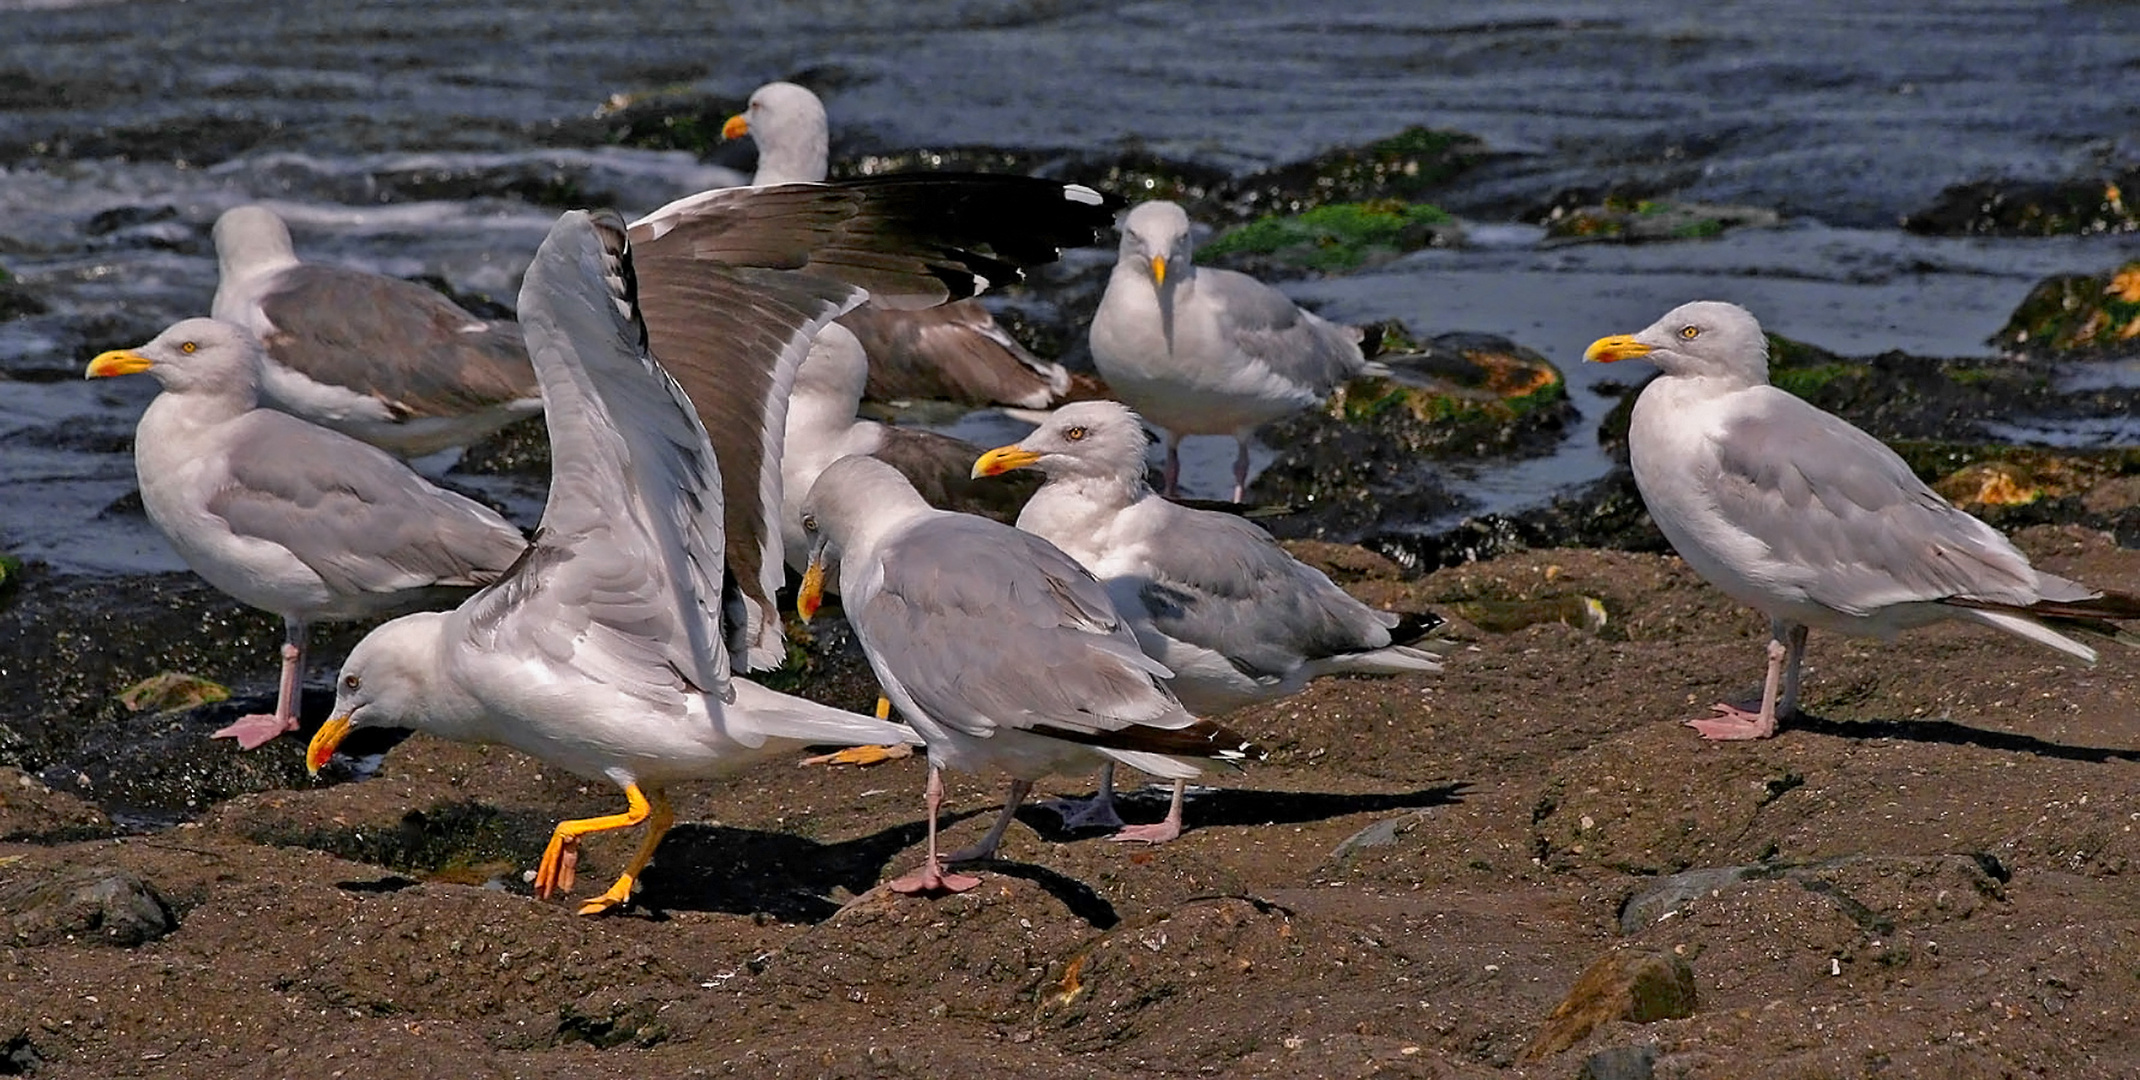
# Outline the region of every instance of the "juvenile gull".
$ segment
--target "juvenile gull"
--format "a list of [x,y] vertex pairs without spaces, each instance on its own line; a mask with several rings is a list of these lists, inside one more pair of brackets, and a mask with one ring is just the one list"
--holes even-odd
[[1331,323],[1298,307],[1281,292],[1241,273],[1194,265],[1187,214],[1175,203],[1156,201],[1139,204],[1124,218],[1118,259],[1088,333],[1096,368],[1119,398],[1165,431],[1164,495],[1178,495],[1180,441],[1188,434],[1231,434],[1238,444],[1232,500],[1242,502],[1247,484],[1250,436],[1258,426],[1316,404],[1345,381],[1371,369],[1361,350],[1362,330]]
[[[809,743],[872,743],[913,738],[897,726],[769,691],[731,674],[728,628],[724,626],[723,520],[716,453],[689,399],[649,353],[623,223],[613,215],[572,212],[554,226],[525,277],[519,304],[546,405],[554,472],[536,540],[504,578],[451,612],[407,616],[384,625],[360,642],[342,669],[334,713],[310,744],[306,764],[316,773],[351,729],[402,725],[456,740],[501,743],[587,778],[608,780],[623,789],[629,808],[622,814],[560,822],[544,852],[534,884],[541,898],[572,888],[578,840],[587,833],[647,824],[647,834],[617,883],[578,910],[590,915],[623,905],[673,819],[664,788],[675,781],[728,774],[769,755]],[[761,368],[805,347],[813,331],[861,294],[834,282],[793,274],[734,275],[734,298],[749,298],[758,333],[719,346],[749,355]]]
[[[1438,617],[1377,611],[1349,595],[1322,573],[1292,558],[1263,528],[1232,514],[1186,507],[1157,496],[1146,483],[1144,427],[1135,412],[1116,402],[1066,404],[1023,441],[984,453],[971,467],[977,477],[1036,467],[1047,479],[1020,514],[1017,526],[1050,542],[1098,577],[1145,652],[1173,672],[1166,683],[1189,712],[1207,717],[1296,693],[1314,678],[1332,674],[1436,673],[1442,669],[1436,653],[1414,645],[1442,622]],[[1111,766],[1101,780],[1101,795],[1088,806],[1064,803],[1066,824],[1110,824]],[[1163,842],[1179,835],[1182,788],[1178,780],[1167,820],[1125,832],[1116,838]]]
[[87,366],[87,378],[148,372],[163,388],[139,421],[134,443],[137,474],[145,511],[190,568],[221,590],[248,605],[282,616],[286,632],[275,712],[250,716],[214,733],[250,750],[297,726],[296,709],[310,623],[361,619],[419,606],[452,602],[452,591],[491,583],[519,557],[526,544],[519,531],[479,504],[436,487],[375,446],[258,404],[264,354],[251,333],[228,322],[197,318],[178,323],[141,348],[102,353]]
[[1697,573],[1732,597],[1770,616],[1769,667],[1758,713],[1720,702],[1713,717],[1687,721],[1709,739],[1765,738],[1795,712],[1808,628],[1880,638],[1948,618],[1978,622],[2094,662],[2096,651],[2059,631],[2116,634],[2107,620],[2140,619],[2140,597],[2099,590],[2037,570],[2005,537],[1931,491],[1893,451],[1867,433],[1769,384],[1767,342],[1757,321],[1741,307],[1719,301],[1682,304],[1639,334],[1602,337],[1587,349],[1585,359],[1603,362],[1646,357],[1662,374],[1640,393],[1628,436],[1633,473],[1649,513],[1677,551]]
[[[1047,409],[1072,389],[1074,378],[1059,364],[1038,358],[1002,329],[983,305],[967,299],[921,310],[894,310],[868,303],[843,316],[840,322],[855,334],[869,359],[867,396],[880,401],[915,399],[949,400],[971,405],[1006,405],[1030,409]],[[760,151],[753,186],[822,181],[827,176],[829,133],[825,108],[814,92],[793,83],[774,81],[754,91],[745,112],[730,118],[723,127],[723,138],[751,137]]]
[[758,365],[742,344],[773,340],[756,311],[758,286],[771,271],[797,270],[863,287],[878,305],[913,309],[971,296],[992,282],[1016,281],[1023,266],[1054,260],[1062,247],[1089,243],[1120,202],[1083,186],[1016,176],[924,174],[707,191],[678,200],[631,224],[642,311],[654,353],[694,401],[722,464],[728,563],[746,615],[733,628],[746,639],[736,650],[752,671],[779,665],[785,655],[773,595],[783,583],[781,455],[790,390],[806,348],[784,348],[771,365]]
[[[1198,775],[1202,759],[1239,761],[1262,752],[1222,725],[1190,715],[1163,685],[1169,670],[1145,655],[1101,583],[1075,561],[1039,537],[986,519],[931,509],[890,466],[870,458],[848,457],[825,469],[804,504],[804,527],[812,538],[812,558],[797,603],[805,619],[816,611],[827,559],[838,559],[843,608],[882,687],[929,747],[930,768],[926,797],[930,820],[927,860],[920,869],[889,884],[895,892],[960,891],[978,885],[978,878],[943,872],[944,863],[991,857],[1034,779],[1113,760],[1171,780]],[[1004,810],[980,844],[940,860],[934,827],[942,799],[941,768],[1002,770],[1013,778]]]
[[299,262],[284,221],[265,207],[247,204],[224,212],[213,229],[220,274],[212,315],[247,328],[263,342],[268,358],[260,385],[263,403],[342,432],[408,458],[472,442],[540,409],[539,393],[516,324],[480,319],[423,285],[355,269]]

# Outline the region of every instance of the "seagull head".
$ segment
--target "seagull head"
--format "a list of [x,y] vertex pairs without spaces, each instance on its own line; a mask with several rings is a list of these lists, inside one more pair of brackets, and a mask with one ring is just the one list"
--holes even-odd
[[224,393],[243,391],[248,398],[257,393],[262,361],[262,347],[250,332],[234,324],[208,318],[193,318],[174,324],[151,341],[133,349],[107,351],[94,358],[85,369],[85,378],[112,377],[147,372],[170,392],[204,391]]
[[819,608],[828,568],[855,561],[867,562],[879,540],[913,518],[931,513],[931,509],[900,471],[875,458],[851,455],[834,461],[818,477],[798,509],[810,556],[797,597],[797,613],[807,622]]
[[381,625],[360,641],[343,664],[336,683],[336,698],[332,711],[308,745],[305,762],[309,773],[316,775],[353,730],[364,727],[404,727],[451,736],[445,728],[453,722],[454,714],[429,692],[438,671],[446,613],[422,612],[397,618]]
[[1124,218],[1121,227],[1122,236],[1117,267],[1128,267],[1149,277],[1155,290],[1163,297],[1170,295],[1171,289],[1193,272],[1189,217],[1179,205],[1165,201],[1152,201],[1135,206]]
[[1681,305],[1638,333],[1609,336],[1595,341],[1585,352],[1585,360],[1605,363],[1637,358],[1649,360],[1668,376],[1727,379],[1751,385],[1768,382],[1768,343],[1757,320],[1741,306],[1721,301],[1699,301]]
[[1146,451],[1150,442],[1139,416],[1126,406],[1114,401],[1087,401],[1060,406],[1045,423],[1020,442],[988,451],[974,462],[972,477],[996,476],[1016,469],[1036,467],[1049,477],[1072,477],[1117,480],[1136,489],[1146,484]]
[[822,101],[809,89],[790,82],[773,82],[760,87],[750,97],[745,111],[729,118],[721,129],[724,140],[750,136],[758,147],[760,158],[754,185],[797,182],[819,182],[825,179],[829,153],[829,125]]

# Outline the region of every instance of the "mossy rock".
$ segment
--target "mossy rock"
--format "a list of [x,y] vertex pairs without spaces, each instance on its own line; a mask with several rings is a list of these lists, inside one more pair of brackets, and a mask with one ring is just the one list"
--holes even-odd
[[1544,220],[1549,240],[1564,243],[1595,242],[1649,242],[1713,238],[1730,229],[1772,227],[1782,222],[1779,213],[1765,208],[1675,202],[1660,199],[1623,200],[1610,198],[1599,204],[1565,209],[1556,206]]
[[2100,275],[2059,275],[2036,284],[1990,342],[1996,346],[2031,355],[2077,354],[2090,359],[2140,355],[2140,259]]
[[721,132],[727,118],[742,110],[746,102],[727,97],[712,95],[684,86],[669,86],[646,91],[615,94],[588,115],[555,121],[543,129],[530,133],[541,143],[552,146],[609,145],[651,150],[683,150],[707,158],[723,148]]
[[1459,241],[1462,231],[1452,216],[1431,204],[1385,200],[1369,202],[1325,204],[1292,216],[1269,215],[1227,231],[1198,250],[1199,257],[1254,272],[1302,268],[1326,273],[1354,270],[1371,263],[1385,262],[1405,253],[1427,247],[1451,245]]
[[135,683],[120,691],[118,698],[129,712],[162,712],[187,709],[228,700],[231,695],[228,688],[211,680],[175,671],[164,671]]
[[1908,231],[1929,235],[2050,236],[2140,232],[2140,204],[2126,197],[2125,191],[2140,192],[2140,169],[2129,169],[2118,173],[2051,182],[1987,180],[1949,186],[1925,210],[1903,217],[1902,225]]
[[1462,132],[1432,129],[1414,125],[1397,134],[1359,147],[1336,149],[1302,161],[1259,172],[1236,184],[1229,200],[1239,215],[1299,214],[1333,204],[1381,200],[1416,201],[1492,156],[1478,137]]

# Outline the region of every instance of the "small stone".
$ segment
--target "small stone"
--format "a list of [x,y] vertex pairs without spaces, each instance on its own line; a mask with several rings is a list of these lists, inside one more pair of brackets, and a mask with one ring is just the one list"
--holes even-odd
[[1655,1064],[1658,1054],[1655,1046],[1646,1044],[1610,1048],[1595,1053],[1586,1058],[1576,1074],[1578,1080],[1652,1080],[1655,1074]]
[[1563,1002],[1553,1010],[1540,1032],[1518,1057],[1519,1062],[1536,1061],[1569,1048],[1588,1036],[1598,1025],[1615,1019],[1643,1023],[1691,1016],[1696,1008],[1697,995],[1691,968],[1681,957],[1660,950],[1630,949],[1609,953],[1583,972]]
[[92,866],[55,871],[42,867],[0,878],[0,913],[12,944],[31,947],[71,939],[132,947],[163,937],[177,928],[176,918],[152,885],[128,871],[109,866]]

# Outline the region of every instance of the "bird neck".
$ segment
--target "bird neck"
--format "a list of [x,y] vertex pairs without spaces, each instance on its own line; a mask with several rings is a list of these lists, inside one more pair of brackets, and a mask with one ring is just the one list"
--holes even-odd
[[753,177],[753,187],[790,183],[819,183],[826,179],[829,159],[828,136],[823,131],[769,146],[761,142],[759,161]]

